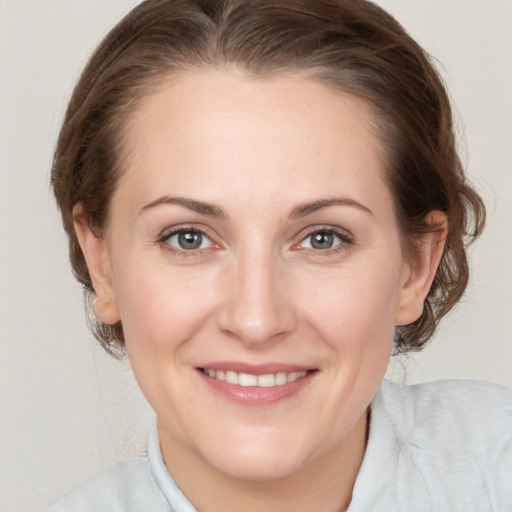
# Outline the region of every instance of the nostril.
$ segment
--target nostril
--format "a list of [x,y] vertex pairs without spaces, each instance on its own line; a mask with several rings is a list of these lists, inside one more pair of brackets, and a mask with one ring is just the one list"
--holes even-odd
[[277,269],[275,262],[267,257],[256,258],[253,252],[247,250],[241,254],[232,268],[233,272],[229,284],[224,280],[223,300],[218,309],[218,326],[225,333],[234,336],[247,345],[255,346],[263,346],[270,342],[274,343],[295,329],[295,315],[290,294],[284,289],[283,280],[283,274],[287,271],[281,268]]
[[219,326],[222,331],[230,335],[234,336],[247,346],[255,347],[262,346],[280,341],[289,333],[294,330],[292,323],[284,320],[280,314],[274,314],[264,317],[252,318],[233,311],[225,315],[219,322]]

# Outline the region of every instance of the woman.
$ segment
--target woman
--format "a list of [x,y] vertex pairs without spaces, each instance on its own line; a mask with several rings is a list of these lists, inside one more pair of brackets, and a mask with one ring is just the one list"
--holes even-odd
[[148,0],[136,8],[108,35],[87,66],[74,92],[58,143],[51,179],[69,239],[72,265],[95,310],[94,333],[109,352],[127,354],[140,387],[157,414],[157,427],[149,442],[148,456],[114,466],[49,510],[281,510],[506,510],[512,506],[508,482],[512,476],[512,398],[509,390],[482,383],[437,383],[410,388],[382,382],[391,354],[421,349],[432,335],[438,321],[460,298],[469,279],[465,246],[480,233],[484,220],[484,204],[467,183],[456,152],[448,95],[424,52],[387,13],[366,1],[261,0],[191,1]]

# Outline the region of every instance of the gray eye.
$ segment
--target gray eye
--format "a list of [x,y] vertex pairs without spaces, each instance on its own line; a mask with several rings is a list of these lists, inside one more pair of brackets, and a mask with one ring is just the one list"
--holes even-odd
[[341,240],[339,236],[332,232],[323,230],[325,231],[320,231],[314,232],[309,235],[305,238],[301,244],[302,247],[307,248],[318,250],[327,250],[332,248],[340,244]]
[[311,246],[316,249],[328,249],[333,247],[334,242],[334,238],[333,234],[325,232],[319,232],[311,235]]
[[179,231],[169,237],[168,240],[169,245],[171,245],[182,250],[191,251],[205,248],[211,246],[211,241],[202,233],[198,231]]

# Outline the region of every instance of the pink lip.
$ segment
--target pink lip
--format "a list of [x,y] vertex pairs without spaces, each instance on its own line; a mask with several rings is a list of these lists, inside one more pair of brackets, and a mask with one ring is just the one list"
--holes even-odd
[[[271,387],[250,386],[246,387],[211,378],[198,368],[198,373],[207,386],[220,396],[234,403],[246,406],[269,406],[297,395],[305,386],[309,385],[318,372],[312,371],[302,378],[292,382]],[[294,365],[272,364],[255,365],[230,362],[232,363],[214,363],[206,365],[201,368],[248,373],[255,375],[273,374],[283,372],[289,373],[294,372],[308,371],[313,369],[307,367]]]

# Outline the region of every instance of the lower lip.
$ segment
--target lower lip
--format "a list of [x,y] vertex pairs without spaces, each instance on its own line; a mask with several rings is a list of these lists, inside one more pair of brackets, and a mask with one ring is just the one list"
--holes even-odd
[[217,393],[235,403],[248,406],[260,406],[271,405],[297,395],[300,391],[312,381],[317,372],[310,372],[305,376],[295,381],[281,385],[269,387],[253,386],[246,387],[235,384],[233,384],[210,377],[198,369],[199,374],[207,385]]

